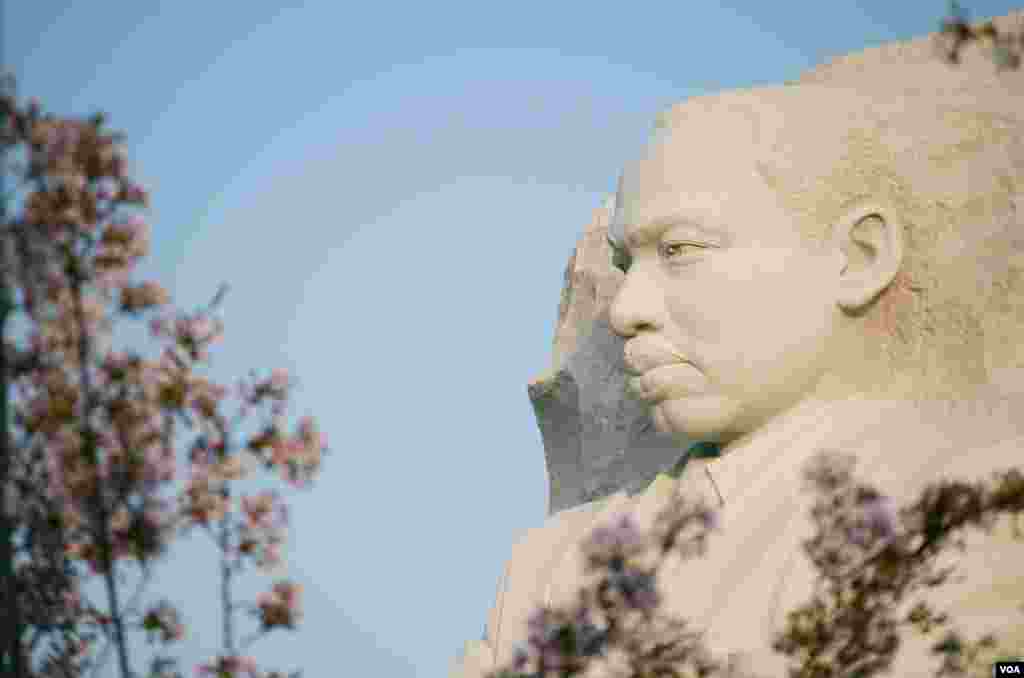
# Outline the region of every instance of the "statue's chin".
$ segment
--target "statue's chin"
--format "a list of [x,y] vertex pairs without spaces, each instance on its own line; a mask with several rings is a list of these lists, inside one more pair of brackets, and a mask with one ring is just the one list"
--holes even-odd
[[662,433],[680,435],[692,440],[711,441],[719,441],[731,437],[739,407],[730,400],[721,396],[707,395],[698,395],[690,397],[671,399],[658,402],[651,408],[651,418],[657,430]]

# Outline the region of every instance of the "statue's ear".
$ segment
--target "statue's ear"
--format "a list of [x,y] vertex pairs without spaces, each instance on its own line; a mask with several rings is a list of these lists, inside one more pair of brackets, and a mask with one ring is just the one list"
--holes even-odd
[[893,281],[903,262],[904,250],[903,228],[891,210],[876,205],[860,206],[849,212],[835,224],[833,231],[833,245],[841,255],[842,264],[836,301],[843,310],[854,312],[861,310],[871,302]]

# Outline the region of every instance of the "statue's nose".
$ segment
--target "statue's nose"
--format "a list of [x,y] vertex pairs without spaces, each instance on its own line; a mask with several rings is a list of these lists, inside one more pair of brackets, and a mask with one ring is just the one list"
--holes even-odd
[[615,333],[624,338],[630,338],[643,331],[652,331],[661,329],[664,310],[657,286],[634,265],[633,269],[627,274],[609,309],[609,318],[611,326]]

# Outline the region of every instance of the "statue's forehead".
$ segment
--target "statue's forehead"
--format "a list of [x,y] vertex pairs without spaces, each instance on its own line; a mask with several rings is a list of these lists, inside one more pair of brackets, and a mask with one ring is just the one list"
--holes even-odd
[[771,100],[748,101],[749,96],[737,102],[729,98],[696,99],[676,106],[659,117],[651,136],[638,155],[625,165],[619,177],[614,204],[609,222],[609,238],[617,245],[625,245],[628,227],[643,226],[646,222],[675,216],[674,212],[684,212],[683,216],[711,222],[710,226],[719,228],[732,217],[748,217],[736,201],[774,207],[778,199],[759,170],[765,160],[775,160],[775,129],[783,118]]
[[753,155],[748,153],[710,164],[701,164],[699,159],[683,158],[677,163],[644,168],[646,159],[627,167],[620,176],[615,196],[610,210],[609,237],[616,246],[625,246],[629,229],[642,228],[654,222],[680,221],[684,220],[716,230],[727,229],[731,219],[748,218],[746,206],[754,203],[768,209],[775,209],[775,196],[759,173]]

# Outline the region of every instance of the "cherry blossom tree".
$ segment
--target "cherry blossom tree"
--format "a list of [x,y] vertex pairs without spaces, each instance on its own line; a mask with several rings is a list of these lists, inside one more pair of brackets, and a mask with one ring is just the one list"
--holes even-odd
[[[38,100],[21,103],[9,76],[0,88],[0,152],[3,182],[0,210],[0,507],[0,607],[4,609],[0,674],[16,676],[77,676],[100,672],[113,654],[120,677],[138,676],[135,635],[156,647],[148,672],[153,676],[179,676],[173,646],[187,634],[182,613],[163,597],[147,603],[153,565],[173,550],[177,536],[195,529],[209,533],[218,552],[222,623],[221,654],[196,668],[201,675],[270,677],[244,649],[273,629],[297,629],[301,615],[301,587],[287,580],[271,581],[267,592],[249,604],[234,600],[233,583],[247,569],[272,569],[281,562],[288,514],[280,491],[247,492],[243,483],[261,471],[287,487],[307,488],[319,472],[327,441],[312,418],[304,417],[290,430],[287,411],[293,381],[285,371],[254,372],[230,387],[209,377],[211,350],[224,333],[218,313],[226,288],[220,289],[208,306],[187,312],[172,307],[169,293],[154,280],[137,280],[137,265],[149,254],[148,191],[131,178],[122,133],[108,130],[104,114],[78,120],[44,113]],[[130,322],[147,322],[154,348],[117,346],[115,328]],[[247,616],[254,633],[239,639]],[[86,588],[103,590],[98,600],[91,599]],[[134,573],[134,593],[126,590]]]

